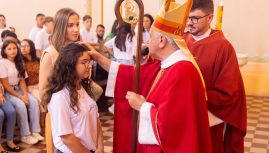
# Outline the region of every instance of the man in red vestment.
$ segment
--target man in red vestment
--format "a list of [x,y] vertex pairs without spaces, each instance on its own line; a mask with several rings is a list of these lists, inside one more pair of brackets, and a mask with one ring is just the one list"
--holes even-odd
[[132,110],[135,109],[139,111],[138,137],[137,148],[137,153],[212,153],[211,139],[209,125],[205,92],[202,79],[196,65],[190,57],[191,54],[188,54],[186,48],[178,46],[182,45],[184,46],[183,33],[186,23],[188,14],[191,6],[191,1],[187,1],[184,5],[180,5],[173,0],[166,0],[154,23],[150,33],[149,52],[151,58],[145,65],[141,66],[140,79],[140,87],[141,95],[132,92],[134,88],[134,67],[120,64],[112,62],[95,51],[92,47],[89,53],[105,70],[109,71],[109,75],[106,93],[115,97],[115,106],[113,150],[116,153],[131,153]]
[[[207,1],[196,1],[198,2],[193,4],[189,17],[187,25],[188,25],[189,34],[185,34],[185,39],[189,48],[197,62],[199,66],[205,81],[208,99],[208,107],[209,111],[212,141],[213,151],[215,153],[244,153],[244,137],[246,133],[246,103],[244,87],[236,56],[233,46],[230,43],[224,36],[222,31],[212,30],[210,26],[213,16],[213,2],[209,0]],[[211,123],[212,119],[216,123]]]

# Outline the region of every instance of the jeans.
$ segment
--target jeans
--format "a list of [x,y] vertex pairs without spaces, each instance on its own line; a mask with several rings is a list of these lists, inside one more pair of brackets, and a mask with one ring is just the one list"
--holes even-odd
[[[60,151],[61,150],[56,149],[54,153],[64,153]],[[90,152],[93,153],[95,152],[91,150]]]
[[[5,115],[4,117],[4,111],[3,113],[2,109],[0,109],[0,134],[3,134],[2,133],[3,123],[4,119]],[[0,136],[1,136],[2,135],[0,135]],[[0,137],[0,139],[1,139],[1,138]]]
[[[7,92],[5,92],[5,98],[7,102],[9,102],[15,107],[17,115],[20,131],[21,136],[27,136],[31,134],[32,133],[37,133],[41,131],[39,122],[40,120],[39,104],[36,98],[35,98],[30,94],[28,92],[29,104],[30,105],[25,105],[25,103],[20,99],[14,96]],[[21,91],[20,87],[16,86],[15,85],[14,90],[22,95],[22,91]],[[28,116],[29,114],[30,122],[30,129],[29,127]],[[31,127],[31,132],[30,130]]]
[[27,87],[28,90],[30,94],[38,100],[39,104],[40,112],[42,113],[46,112],[46,111],[41,104],[41,100],[39,94],[38,84],[34,85],[32,85]]
[[61,150],[56,149],[54,153],[64,153],[60,151]]
[[7,141],[9,141],[13,140],[15,127],[16,119],[16,112],[14,108],[11,103],[7,102],[3,103],[5,104],[0,105],[0,133],[2,133],[3,123],[4,117],[5,115],[7,119],[5,120],[7,121],[6,128],[6,137]]

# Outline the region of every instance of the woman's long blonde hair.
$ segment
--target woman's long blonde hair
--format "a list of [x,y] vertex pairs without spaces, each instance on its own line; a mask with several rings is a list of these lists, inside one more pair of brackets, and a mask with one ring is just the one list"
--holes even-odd
[[[51,42],[54,47],[57,51],[60,51],[62,49],[66,42],[66,31],[69,17],[73,15],[77,15],[79,17],[78,13],[77,13],[73,10],[69,8],[63,8],[59,10],[56,13],[54,18],[55,22],[54,23],[54,27],[51,36]],[[79,38],[78,39],[79,41]]]

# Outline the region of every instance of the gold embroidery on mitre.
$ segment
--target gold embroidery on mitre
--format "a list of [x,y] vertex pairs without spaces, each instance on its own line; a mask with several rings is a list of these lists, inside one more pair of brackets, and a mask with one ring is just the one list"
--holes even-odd
[[[169,21],[174,23],[177,24],[178,28],[174,33],[176,35],[183,35],[185,29],[188,16],[192,4],[192,0],[186,0],[186,2],[182,4],[175,2],[175,0],[166,0],[159,11],[157,16],[160,18],[164,19],[165,21]],[[168,25],[165,22],[161,24]],[[153,25],[154,27],[154,24]]]

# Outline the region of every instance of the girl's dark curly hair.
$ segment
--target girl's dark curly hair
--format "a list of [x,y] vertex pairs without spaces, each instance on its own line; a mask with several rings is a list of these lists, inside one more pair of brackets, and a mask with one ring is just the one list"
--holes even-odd
[[[33,41],[28,39],[24,39],[20,42],[24,41],[28,43],[30,47],[30,52],[31,60],[34,61],[40,62],[40,60],[37,56],[36,53],[36,49]],[[22,55],[23,59],[23,60],[27,62],[29,60],[27,58]]]
[[1,55],[2,57],[7,59],[8,58],[6,52],[5,54],[5,49],[11,44],[12,44],[16,45],[17,51],[17,55],[16,55],[14,60],[15,66],[18,72],[18,77],[21,78],[25,78],[25,71],[26,73],[23,63],[20,49],[15,41],[9,40],[8,40],[4,41],[4,42],[1,49]]
[[[77,113],[80,109],[79,110],[78,97],[79,97],[76,86],[76,83],[79,78],[76,73],[76,65],[78,61],[79,57],[81,57],[85,51],[89,51],[89,50],[86,46],[78,44],[79,43],[70,43],[65,46],[59,53],[58,59],[56,61],[53,69],[52,74],[48,79],[48,83],[44,97],[42,99],[42,105],[46,108],[50,101],[53,94],[65,88],[69,91],[70,101],[70,106],[75,113]],[[89,96],[93,98],[93,94],[91,88],[91,82],[90,78],[86,78],[80,81],[82,86],[86,91],[89,95]]]

